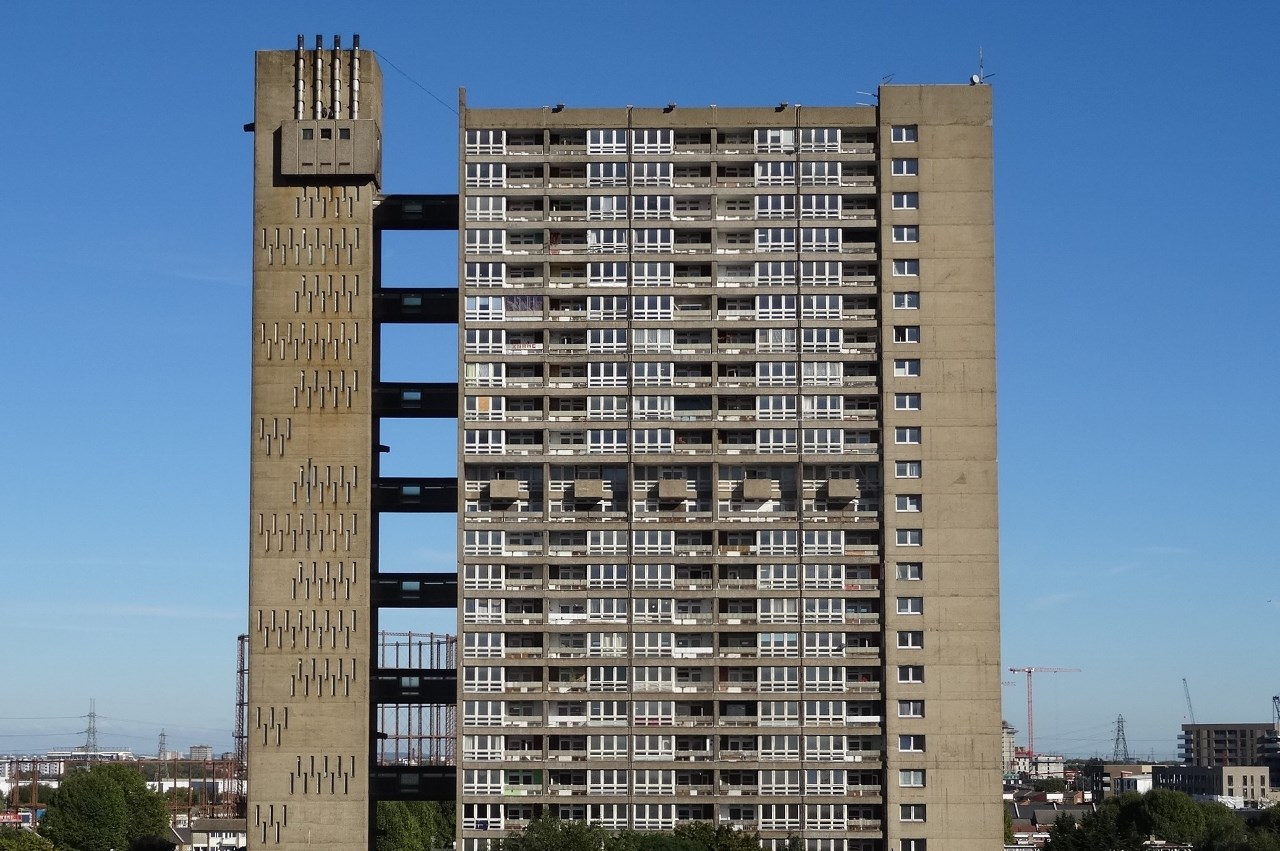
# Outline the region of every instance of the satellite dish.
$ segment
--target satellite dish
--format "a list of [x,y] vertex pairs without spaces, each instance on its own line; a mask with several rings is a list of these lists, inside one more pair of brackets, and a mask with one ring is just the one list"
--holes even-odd
[[978,85],[982,82],[982,78],[977,74],[973,74],[970,78],[969,83],[971,85]]

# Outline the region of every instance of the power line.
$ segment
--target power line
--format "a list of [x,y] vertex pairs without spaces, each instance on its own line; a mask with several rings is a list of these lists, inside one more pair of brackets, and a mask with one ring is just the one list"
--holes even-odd
[[457,110],[393,63],[383,51],[373,51],[380,59],[407,79],[451,112],[457,117],[458,114]]

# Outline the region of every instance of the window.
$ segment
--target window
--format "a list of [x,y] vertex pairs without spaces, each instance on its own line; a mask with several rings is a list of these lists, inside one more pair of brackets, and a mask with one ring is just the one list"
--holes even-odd
[[906,277],[918,277],[920,273],[919,259],[895,259],[892,264],[892,272],[893,276]]
[[924,603],[922,597],[898,597],[896,600],[896,606],[897,614],[902,615],[922,615]]
[[588,187],[599,187],[622,186],[627,185],[627,162],[593,162],[588,164],[587,183]]
[[615,220],[627,218],[628,204],[627,196],[592,195],[587,198],[587,220]]
[[[805,352],[838,352],[842,350],[843,336],[843,330],[839,328],[803,328],[802,333],[802,339],[801,350]],[[813,297],[805,296],[806,300]]]
[[918,126],[913,124],[908,125],[892,125],[891,130],[891,141],[895,143],[913,143],[918,141]]
[[642,253],[669,252],[673,251],[674,230],[670,228],[642,228],[633,231],[634,239],[634,251]]
[[841,201],[840,196],[827,194],[821,195],[807,195],[801,195],[801,217],[809,219],[839,219],[841,214]]
[[911,210],[918,209],[919,205],[919,193],[915,192],[896,192],[892,194],[892,208],[899,210]]
[[800,184],[807,186],[832,185],[841,185],[841,162],[801,162]]
[[895,427],[895,443],[900,445],[909,444],[921,444],[921,427]]
[[893,292],[893,309],[919,309],[920,305],[920,292],[910,291]]
[[754,270],[755,283],[759,286],[779,286],[794,285],[796,274],[796,265],[794,261],[770,261],[766,262],[756,262]]
[[625,352],[627,347],[627,330],[619,328],[608,328],[602,329],[594,328],[588,330],[587,347],[588,352]]
[[924,645],[924,633],[921,631],[897,631],[897,647],[900,649],[921,649]]
[[925,772],[921,769],[905,769],[899,771],[899,787],[925,787]]
[[920,327],[915,325],[894,326],[894,343],[912,344],[920,342]]
[[587,268],[587,280],[588,286],[621,286],[627,284],[627,262],[590,262]]
[[901,460],[895,462],[895,477],[912,479],[921,477],[922,469],[922,463],[917,460]]
[[800,268],[801,284],[816,286],[840,286],[843,272],[843,264],[839,261],[824,260],[822,261],[802,261]]
[[916,734],[905,734],[899,736],[898,750],[901,752],[925,752],[925,736]]
[[466,154],[505,154],[505,130],[468,130],[466,136]]
[[891,162],[891,174],[895,176],[917,176],[919,172],[918,160],[914,158],[894,158]]
[[841,142],[841,130],[837,128],[802,128],[800,132],[800,141],[799,146],[801,151],[826,152],[839,152]]
[[636,195],[634,199],[634,205],[633,218],[638,219],[672,219],[673,196],[667,195]]
[[915,225],[898,225],[892,227],[892,241],[896,243],[914,243],[919,242],[919,227]]
[[921,838],[904,838],[900,840],[900,851],[927,851],[927,843],[925,839]]
[[795,195],[757,195],[755,199],[755,213],[757,218],[795,218]]
[[895,359],[893,363],[893,372],[895,377],[918,377],[921,373],[921,361],[918,359]]
[[900,804],[900,821],[909,822],[922,822],[926,821],[926,804]]
[[795,163],[791,161],[777,161],[775,162],[756,162],[755,167],[755,183],[759,186],[779,186],[795,184]]
[[922,511],[922,497],[918,494],[899,494],[895,496],[895,510],[898,512],[909,512],[916,513]]
[[642,320],[669,320],[673,318],[674,312],[674,297],[669,295],[632,296],[633,319]]
[[621,154],[626,153],[626,135],[624,130],[618,129],[595,129],[587,131],[587,154]]
[[907,411],[920,410],[921,404],[921,394],[915,393],[894,393],[894,409]]
[[672,286],[674,282],[674,264],[670,262],[636,262],[633,267],[633,285],[638,286]]
[[637,129],[632,131],[632,152],[639,154],[664,154],[674,152],[674,131],[670,129]]
[[755,233],[755,246],[757,251],[768,252],[790,251],[796,248],[796,228],[756,228]]
[[466,200],[466,220],[471,221],[501,221],[506,219],[506,198],[502,196],[468,196]]
[[465,283],[469,286],[499,286],[505,282],[505,263],[482,263],[472,262],[465,265]]
[[922,564],[914,562],[896,563],[896,577],[898,580],[911,581],[917,581],[922,579]]
[[636,386],[671,386],[676,365],[670,361],[635,361],[635,379]]
[[610,320],[625,319],[627,315],[627,299],[623,296],[590,296],[587,300],[587,320]]
[[636,186],[672,186],[672,163],[642,162],[633,164],[634,171],[632,183]]
[[806,251],[827,252],[839,252],[841,245],[841,228],[829,227],[827,228],[801,228],[801,249]]
[[623,362],[592,361],[588,366],[588,387],[600,387],[627,386],[629,363]]
[[922,700],[899,700],[897,703],[897,711],[898,717],[909,718],[917,718],[925,716],[925,702]]
[[898,529],[896,532],[896,542],[897,546],[905,546],[915,547],[922,546],[922,529]]
[[628,233],[626,229],[620,228],[592,228],[587,231],[587,243],[588,251],[594,253],[626,253],[628,244]]
[[794,151],[796,131],[792,128],[760,128],[755,130],[755,150],[759,153],[767,152],[784,153]]
[[465,249],[467,253],[485,254],[504,253],[506,240],[506,231],[498,229],[467,229],[466,234],[466,244]]
[[466,169],[466,186],[473,188],[499,188],[505,186],[505,163],[468,163]]
[[924,683],[924,667],[920,665],[903,665],[898,667],[897,681],[900,683]]

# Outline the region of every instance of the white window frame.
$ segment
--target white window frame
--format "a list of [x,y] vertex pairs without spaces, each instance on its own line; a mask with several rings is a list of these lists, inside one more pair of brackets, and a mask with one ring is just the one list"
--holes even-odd
[[627,154],[627,135],[625,129],[588,129],[587,134],[587,155]]
[[919,172],[919,160],[916,158],[893,158],[891,161],[891,176],[918,176]]
[[914,143],[918,141],[918,125],[914,124],[907,124],[903,125],[891,125],[891,143]]
[[504,188],[506,184],[506,164],[499,162],[470,162],[466,164],[465,185],[469,188]]
[[917,243],[920,241],[919,236],[919,225],[893,225],[891,231],[892,242],[897,243]]
[[492,196],[468,195],[466,199],[466,221],[506,221],[506,196]]
[[893,210],[912,210],[919,209],[919,192],[892,192],[891,205]]
[[920,359],[913,358],[911,359],[894,359],[893,364],[893,376],[899,378],[920,377],[921,373],[921,363]]
[[896,460],[894,463],[894,472],[895,478],[906,479],[917,479],[922,477],[922,462],[918,460]]
[[919,277],[920,273],[920,260],[913,258],[902,258],[892,260],[892,276],[897,277]]
[[901,528],[896,530],[895,539],[897,547],[919,547],[923,545],[923,530],[918,528]]
[[903,581],[920,581],[923,577],[923,564],[919,562],[897,562],[895,572],[896,579]]

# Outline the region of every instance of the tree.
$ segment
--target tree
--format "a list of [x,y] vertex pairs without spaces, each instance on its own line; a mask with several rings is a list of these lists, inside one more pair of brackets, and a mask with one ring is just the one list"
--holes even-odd
[[1204,828],[1199,846],[1200,851],[1243,851],[1248,845],[1248,831],[1243,821],[1228,807],[1218,802],[1203,802],[1199,804],[1204,818]]
[[144,836],[132,841],[128,847],[128,851],[175,851],[176,845],[166,839],[159,836]]
[[77,770],[66,775],[48,808],[42,829],[55,845],[81,851],[109,851],[126,847],[125,825],[127,817],[124,793],[110,778],[99,772]]
[[98,772],[112,780],[121,790],[125,797],[126,811],[125,836],[129,843],[144,837],[164,837],[168,832],[170,822],[168,808],[163,796],[149,789],[142,775],[131,766],[120,763],[96,764],[91,771]]
[[377,804],[377,830],[376,851],[427,851],[450,846],[454,837],[454,804],[422,801],[384,801]]
[[1051,793],[1060,793],[1066,791],[1067,785],[1063,779],[1054,777],[1037,779],[1033,785],[1034,790],[1038,792]]
[[162,796],[148,789],[141,775],[129,765],[117,764],[97,764],[87,771],[78,769],[66,775],[49,804],[43,830],[56,845],[80,851],[107,851],[129,848],[135,841],[148,837],[163,837],[168,831],[168,809]]
[[674,831],[674,836],[691,840],[707,851],[760,851],[760,838],[756,832],[736,829],[728,824],[714,825],[707,822],[696,821],[678,825]]
[[0,851],[53,851],[53,844],[47,839],[30,830],[11,827],[0,827]]
[[1015,841],[1013,826],[1013,817],[1008,807],[1002,807],[1004,815],[1004,845],[1013,845]]
[[[32,784],[28,784],[15,786],[11,789],[9,798],[10,806],[28,805],[33,802],[32,793]],[[35,786],[35,794],[34,803],[46,805],[52,800],[56,790],[52,785],[38,782]]]
[[611,841],[611,834],[601,826],[578,821],[562,821],[556,818],[543,816],[530,822],[523,832],[512,834],[500,841],[499,851],[598,851]]
[[1153,789],[1140,796],[1130,795],[1121,796],[1117,823],[1123,833],[1135,834],[1143,838],[1151,836],[1170,842],[1198,844],[1205,831],[1205,812],[1187,794],[1163,789]]

